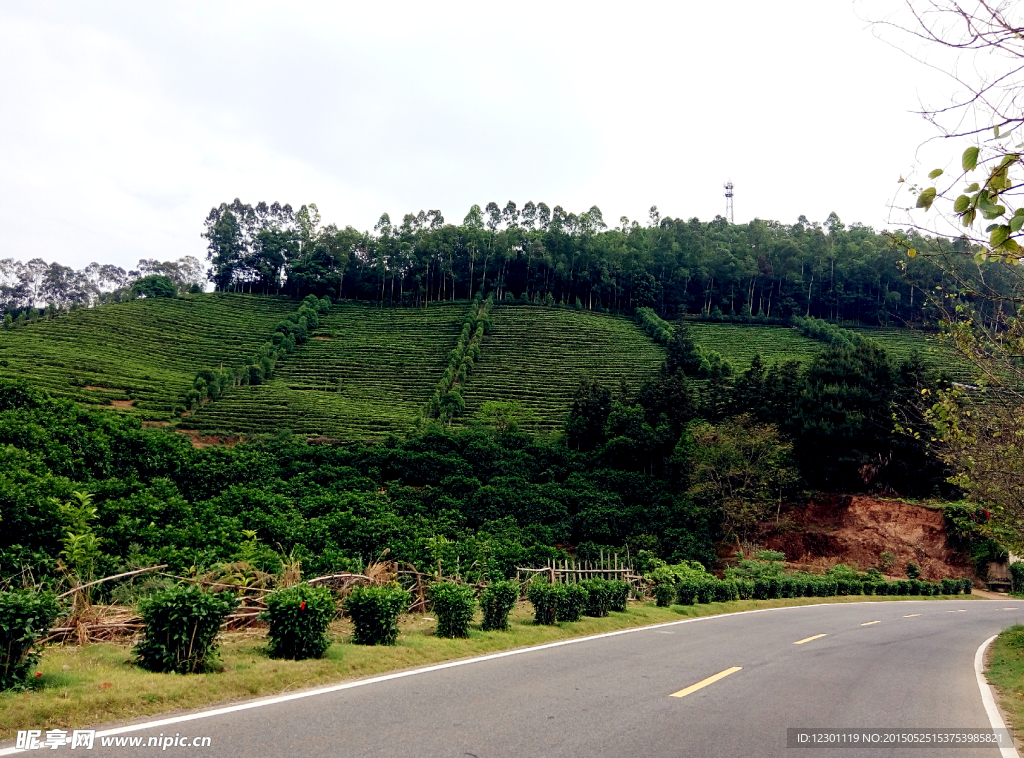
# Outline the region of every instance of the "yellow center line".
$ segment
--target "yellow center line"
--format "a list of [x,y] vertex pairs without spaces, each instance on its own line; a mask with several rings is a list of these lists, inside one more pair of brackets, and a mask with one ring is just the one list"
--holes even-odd
[[867,622],[860,625],[862,626],[866,626],[876,624],[881,622],[877,620],[875,621]]
[[908,618],[920,616],[922,614],[911,614],[904,616],[904,618]]
[[684,697],[742,669],[742,667],[732,667],[719,673],[707,678],[684,689],[671,694],[672,697]]
[[794,642],[793,644],[799,645],[827,636],[826,634],[819,634]]

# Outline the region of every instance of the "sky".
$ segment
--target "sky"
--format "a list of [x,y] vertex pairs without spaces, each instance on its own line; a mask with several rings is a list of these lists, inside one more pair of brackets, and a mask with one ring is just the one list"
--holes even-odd
[[709,220],[725,211],[722,182],[734,181],[736,222],[759,218],[794,223],[800,214],[822,222],[834,210],[844,222],[891,228],[889,207],[900,176],[909,176],[934,128],[912,112],[923,102],[948,100],[949,80],[875,35],[865,19],[880,18],[902,5],[898,0],[696,3],[463,3],[61,2],[4,0],[0,13],[0,258],[41,258],[80,268],[92,261],[133,267],[140,258],[204,257],[203,221],[211,207],[238,197],[247,202],[316,203],[325,222],[371,230],[383,211],[396,220],[406,213],[439,208],[448,222],[459,222],[473,203],[543,201],[578,213],[596,204],[611,227],[623,216],[646,223],[652,204],[665,216]]

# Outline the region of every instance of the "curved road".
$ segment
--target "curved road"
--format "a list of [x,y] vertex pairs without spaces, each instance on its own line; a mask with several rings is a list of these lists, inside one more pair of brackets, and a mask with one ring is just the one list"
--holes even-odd
[[[787,749],[787,728],[991,728],[975,674],[975,653],[986,640],[1013,623],[1024,623],[1024,603],[1009,599],[858,603],[803,607],[698,619],[524,651],[341,688],[247,704],[224,713],[199,712],[153,726],[136,725],[120,732],[124,737],[167,735],[210,736],[212,748],[103,748],[98,737],[91,756],[163,753],[167,756],[207,755],[222,758],[295,755],[305,758],[407,756],[497,757],[540,756],[735,756],[809,758],[826,755],[988,758],[1002,755],[997,748],[889,748]],[[686,689],[732,669],[738,669],[698,689]]]

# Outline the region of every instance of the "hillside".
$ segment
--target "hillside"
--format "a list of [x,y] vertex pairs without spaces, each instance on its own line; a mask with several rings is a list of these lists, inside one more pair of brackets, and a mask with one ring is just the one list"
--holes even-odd
[[491,314],[492,330],[484,344],[481,359],[465,385],[466,415],[471,417],[487,401],[516,400],[537,416],[538,426],[547,431],[561,427],[582,378],[588,377],[614,387],[624,380],[633,388],[654,374],[664,359],[664,352],[629,319],[590,312],[532,306],[498,305]]
[[[310,340],[279,362],[273,379],[261,385],[231,388],[184,420],[180,419],[183,399],[199,369],[242,366],[271,334],[275,324],[298,306],[291,299],[219,293],[176,299],[145,299],[75,312],[0,333],[0,376],[26,379],[60,397],[137,414],[147,421],[176,422],[204,433],[274,433],[285,428],[301,435],[363,440],[411,430],[440,377],[449,350],[454,347],[467,304],[464,300],[421,308],[387,308],[350,302],[333,305]],[[487,401],[516,400],[536,415],[538,431],[554,431],[562,425],[581,379],[587,376],[615,388],[623,381],[633,388],[654,375],[664,358],[664,351],[627,317],[543,306],[496,304],[491,314],[491,330],[482,344],[482,355],[462,388],[467,407],[456,423],[471,419]],[[719,351],[742,371],[757,352],[768,362],[789,359],[810,360],[824,345],[784,326],[689,322],[695,343]],[[900,359],[919,349],[928,362],[953,367],[955,376],[967,374],[924,334],[898,330],[862,329]]]
[[448,351],[454,346],[467,305],[463,302],[418,308],[381,308],[371,305],[345,303],[333,305],[313,337],[278,364],[273,380],[262,385],[233,388],[222,398],[203,407],[189,421],[189,426],[205,431],[266,432],[288,429],[297,434],[359,439],[412,430],[423,404],[429,399],[441,373]]
[[144,299],[76,311],[0,333],[0,377],[25,379],[57,396],[73,399],[86,405],[114,405],[126,410],[130,406],[145,419],[170,421],[199,369],[243,364],[269,336],[275,323],[297,306],[290,299],[216,293],[177,299]]

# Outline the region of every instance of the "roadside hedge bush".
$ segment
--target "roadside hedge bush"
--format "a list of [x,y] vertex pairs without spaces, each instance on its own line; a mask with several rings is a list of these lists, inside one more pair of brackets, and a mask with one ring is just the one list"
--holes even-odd
[[442,582],[431,585],[429,593],[435,615],[437,619],[436,636],[446,638],[467,638],[469,634],[469,627],[474,615],[477,603],[475,593],[471,587],[450,582]]
[[676,603],[683,605],[693,605],[697,602],[698,587],[697,583],[693,581],[681,581],[676,587]]
[[610,590],[610,596],[609,611],[624,612],[627,610],[627,603],[631,588],[630,583],[622,580],[612,580],[609,582]]
[[961,580],[964,594],[972,594],[973,586],[973,581],[969,578],[966,577]]
[[675,599],[678,593],[676,587],[670,584],[660,584],[655,587],[654,592],[657,607],[667,607],[671,605]]
[[527,598],[534,608],[534,620],[536,624],[548,625],[556,623],[556,610],[559,600],[560,593],[563,589],[563,585],[553,585],[540,578],[536,578],[530,583],[527,593]]
[[491,584],[484,590],[481,596],[481,604],[484,616],[482,626],[483,631],[505,631],[509,629],[508,617],[515,604],[519,594],[518,584],[514,581],[499,581]]
[[213,671],[217,664],[216,637],[226,616],[238,606],[237,598],[229,592],[209,593],[195,585],[175,587],[140,601],[139,610],[145,624],[145,638],[133,648],[137,664],[144,669],[155,672],[188,674]]
[[710,578],[698,581],[698,602],[705,604],[713,602],[715,598],[717,578]]
[[354,587],[344,602],[343,609],[352,620],[354,627],[352,643],[362,645],[395,645],[397,640],[399,616],[409,608],[412,598],[407,591],[395,585],[388,586]]
[[261,619],[269,622],[267,653],[270,657],[300,660],[322,657],[332,642],[328,629],[337,612],[331,591],[325,587],[313,587],[307,584],[300,584],[295,586],[275,591],[266,596],[267,609],[261,615]]
[[557,594],[555,609],[555,616],[557,622],[574,622],[579,621],[587,604],[589,592],[582,584],[570,584],[568,585],[559,585],[563,591]]
[[894,594],[896,595],[905,596],[910,594],[910,580],[900,580],[894,583],[896,585]]
[[39,658],[39,651],[35,649],[36,642],[45,635],[61,612],[61,605],[53,592],[25,589],[0,592],[0,690],[15,689],[23,686]]
[[593,617],[604,617],[608,615],[612,598],[612,589],[610,581],[600,578],[593,578],[580,583],[587,593],[587,598],[584,609],[584,614]]
[[715,593],[715,602],[727,602],[739,599],[738,588],[735,582],[730,580],[720,581],[714,583]]
[[961,584],[959,580],[950,578],[943,578],[941,581],[941,590],[943,595],[953,595],[958,594],[961,588]]

